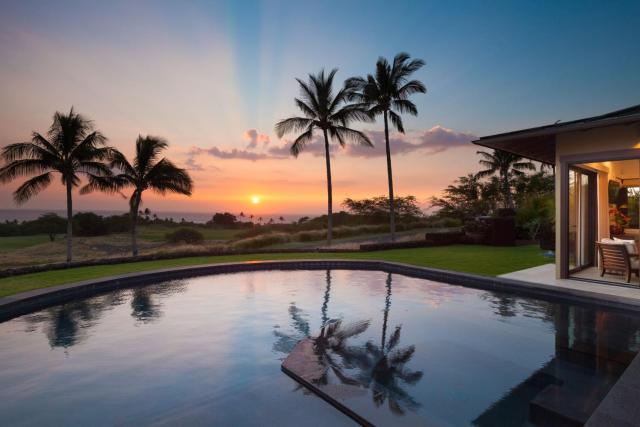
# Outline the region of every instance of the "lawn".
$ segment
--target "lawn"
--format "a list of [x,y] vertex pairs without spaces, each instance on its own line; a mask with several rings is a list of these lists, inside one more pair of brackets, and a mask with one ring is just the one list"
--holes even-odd
[[49,236],[45,234],[39,234],[41,235],[18,236],[0,237],[0,253],[2,252],[19,249],[25,248],[45,243],[50,241]]
[[405,249],[360,253],[284,253],[222,256],[190,257],[166,260],[137,262],[111,265],[84,267],[14,276],[0,279],[0,297],[39,288],[127,273],[174,267],[216,263],[267,260],[300,259],[346,259],[383,260],[490,276],[494,276],[551,262],[537,246],[501,247],[494,247],[474,245],[455,245],[451,246]]
[[[145,240],[156,242],[166,241],[166,234],[176,230],[180,227],[168,227],[160,225],[146,225],[139,227],[139,238]],[[229,240],[234,238],[241,232],[246,230],[238,229],[219,229],[199,227],[187,227],[190,228],[194,228],[203,234],[205,240]]]

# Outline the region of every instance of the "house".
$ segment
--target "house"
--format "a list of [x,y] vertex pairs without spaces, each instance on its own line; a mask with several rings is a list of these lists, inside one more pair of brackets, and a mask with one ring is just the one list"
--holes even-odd
[[483,137],[473,142],[477,145],[513,153],[554,166],[556,211],[556,279],[576,278],[617,282],[626,282],[620,275],[606,274],[601,277],[598,265],[601,261],[596,251],[596,242],[616,236],[638,241],[640,224],[640,105],[631,107],[598,116]]

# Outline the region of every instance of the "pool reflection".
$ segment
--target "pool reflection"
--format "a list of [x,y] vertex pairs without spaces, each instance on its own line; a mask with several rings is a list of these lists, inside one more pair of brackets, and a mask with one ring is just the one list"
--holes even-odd
[[[83,300],[74,301],[0,324],[0,412],[12,425],[21,420],[30,424],[95,424],[98,419],[110,424],[132,423],[171,416],[176,422],[237,425],[270,421],[279,425],[329,419],[339,425],[343,417],[281,372],[280,365],[300,341],[307,341],[315,367],[314,385],[338,392],[378,425],[412,424],[493,426],[554,425],[559,418],[581,421],[588,416],[639,350],[640,320],[632,314],[491,292],[372,271],[323,270],[255,272],[193,278],[116,291]],[[243,410],[249,395],[259,417]]]
[[81,300],[72,301],[59,306],[52,307],[32,315],[24,316],[27,331],[34,331],[41,328],[48,338],[50,347],[55,348],[59,347],[67,349],[82,342],[91,336],[91,328],[99,324],[104,312],[126,303],[128,293],[131,293],[131,316],[142,323],[152,322],[162,317],[162,298],[186,291],[186,282],[177,280],[149,286],[134,288],[129,291],[116,291],[103,295]]

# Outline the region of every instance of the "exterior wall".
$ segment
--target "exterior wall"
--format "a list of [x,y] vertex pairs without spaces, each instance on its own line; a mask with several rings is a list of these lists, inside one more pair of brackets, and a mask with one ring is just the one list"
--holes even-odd
[[608,161],[640,158],[640,125],[635,125],[614,126],[582,131],[560,134],[556,136],[556,234],[556,276],[561,279],[564,275],[563,266],[567,264],[566,253],[566,241],[567,195],[566,191],[568,187],[567,172],[569,164],[601,162],[598,168],[597,189],[598,197],[598,225],[597,238],[608,236],[608,170],[611,165]]

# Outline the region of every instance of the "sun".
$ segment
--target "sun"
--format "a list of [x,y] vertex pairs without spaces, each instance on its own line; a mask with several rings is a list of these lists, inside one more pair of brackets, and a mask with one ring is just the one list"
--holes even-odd
[[251,203],[255,205],[260,204],[261,200],[261,197],[257,195],[253,195],[252,197],[251,195]]

